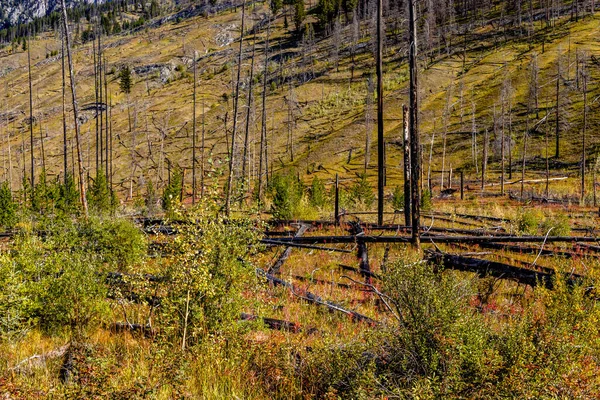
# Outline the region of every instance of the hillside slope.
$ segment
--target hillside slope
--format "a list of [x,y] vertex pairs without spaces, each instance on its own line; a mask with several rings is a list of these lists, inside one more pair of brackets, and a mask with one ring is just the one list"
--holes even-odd
[[[463,168],[471,181],[479,175],[485,131],[489,131],[491,169],[498,171],[500,132],[512,137],[512,159],[515,171],[520,163],[524,130],[543,120],[531,134],[527,152],[528,168],[544,169],[545,165],[540,159],[546,157],[545,133],[550,134],[548,156],[554,156],[555,87],[558,61],[561,65],[559,117],[561,157],[551,165],[559,170],[569,168],[576,175],[581,143],[583,98],[576,60],[587,59],[589,100],[587,162],[595,164],[599,141],[594,135],[600,123],[598,114],[600,42],[600,17],[596,14],[575,22],[564,16],[548,29],[536,23],[533,35],[524,27],[510,31],[497,29],[493,23],[481,23],[457,39],[453,48],[436,48],[421,56],[421,126],[425,171]],[[192,131],[193,56],[198,54],[198,92],[197,113],[198,144],[203,127],[206,135],[203,158],[211,163],[206,172],[226,171],[227,147],[231,136],[234,87],[241,9],[208,16],[196,16],[163,24],[151,23],[147,29],[103,39],[108,74],[114,144],[114,183],[122,198],[144,194],[149,179],[159,189],[167,183],[169,164],[191,169]],[[284,28],[284,18],[282,14],[271,23],[267,112],[270,171],[295,168],[307,182],[314,173],[327,181],[339,172],[343,178],[354,178],[364,171],[366,132],[370,125],[371,154],[367,176],[375,182],[376,143],[375,122],[365,122],[367,81],[375,66],[370,47],[372,27],[368,21],[357,26],[352,23],[329,36],[318,35],[299,38]],[[44,163],[49,176],[56,176],[62,171],[62,150],[60,37],[47,33],[31,41],[35,123],[34,153],[38,172]],[[14,55],[7,48],[0,50],[0,127],[2,167],[0,179],[12,179],[13,190],[19,187],[29,156],[27,53],[20,50]],[[262,114],[261,97],[268,9],[258,2],[246,13],[248,30],[244,40],[240,108],[237,131],[240,148],[245,131],[248,80],[254,53],[254,91],[250,117],[247,176],[250,182],[256,182]],[[385,110],[389,193],[400,181],[402,109],[407,97],[406,45],[402,26],[389,20],[385,52]],[[79,101],[85,122],[82,126],[84,165],[91,176],[95,168],[94,77],[92,43],[77,46],[74,53]],[[530,66],[535,56],[538,66],[539,104],[537,113],[530,107]],[[125,64],[133,69],[134,84],[130,96],[120,92],[118,73]],[[186,172],[186,191],[191,194],[191,174]],[[73,119],[68,113],[69,137],[73,131]],[[198,163],[202,153],[198,145]]]

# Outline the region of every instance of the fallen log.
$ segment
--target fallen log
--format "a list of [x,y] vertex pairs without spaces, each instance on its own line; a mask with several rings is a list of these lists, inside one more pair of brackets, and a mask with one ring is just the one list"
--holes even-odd
[[259,319],[270,329],[290,332],[297,333],[301,331],[301,329],[299,325],[293,322],[277,319],[262,317],[258,317],[252,314],[242,313],[241,316],[241,320],[248,321],[254,321]]
[[342,264],[338,264],[338,268],[339,267],[343,270],[350,271],[369,276],[376,279],[381,279],[381,278],[378,274],[374,273],[371,271],[368,272],[362,271],[358,268]]
[[[279,274],[281,268],[283,264],[289,257],[293,248],[292,246],[288,246],[284,251],[281,256],[277,259],[273,266],[270,267],[268,271],[269,274]],[[305,224],[301,224],[298,230],[295,235],[292,239],[300,238],[307,230],[309,226]]]
[[[498,278],[513,280],[534,287],[538,285],[542,285],[548,288],[553,288],[553,283],[552,278],[555,274],[554,270],[547,268],[540,268],[541,272],[525,268],[516,267],[511,265],[500,262],[461,256],[436,251],[428,250],[427,260],[442,265],[447,268],[476,273],[481,277],[490,276]],[[565,278],[568,284],[573,284],[577,281],[584,277],[577,274],[565,274]]]
[[145,338],[150,338],[154,336],[155,332],[149,324],[142,324],[123,322],[116,322],[111,324],[110,328],[111,332],[116,333],[128,332],[133,333],[137,333],[142,334]]
[[283,286],[289,289],[293,295],[309,302],[327,307],[330,311],[334,311],[342,313],[350,317],[354,321],[361,321],[373,326],[378,324],[378,322],[364,315],[352,310],[349,310],[333,302],[322,299],[321,297],[308,291],[304,291],[294,286],[293,284],[276,277],[261,269],[257,268],[256,270],[259,275],[263,277],[276,286],[279,285]]
[[263,239],[262,242],[264,244],[276,246],[282,246],[293,247],[318,250],[334,252],[348,253],[352,253],[354,251],[350,250],[337,248],[331,248],[312,245],[293,243],[289,243],[283,242],[276,240],[267,239]]
[[[547,243],[560,242],[571,242],[598,243],[600,239],[595,237],[573,236],[506,236],[434,236],[425,234],[421,236],[422,242],[433,241],[436,243],[468,243],[472,244],[496,242],[501,243],[534,243],[547,241]],[[362,241],[366,243],[411,243],[411,237],[407,236],[368,236],[370,235],[356,236],[347,235],[343,236],[309,236],[289,238],[280,238],[279,240],[286,243],[299,243],[304,244],[327,243],[357,243]]]
[[537,254],[549,256],[560,256],[568,258],[581,257],[585,255],[574,251],[560,250],[555,250],[542,248],[528,247],[508,244],[496,243],[480,243],[479,246],[485,248],[494,249],[505,250],[517,253],[528,254]]
[[46,366],[46,361],[61,357],[66,353],[69,347],[69,344],[66,344],[56,349],[42,354],[35,354],[21,361],[14,367],[10,369],[15,372],[23,374],[29,374],[33,373],[33,370],[47,367]]

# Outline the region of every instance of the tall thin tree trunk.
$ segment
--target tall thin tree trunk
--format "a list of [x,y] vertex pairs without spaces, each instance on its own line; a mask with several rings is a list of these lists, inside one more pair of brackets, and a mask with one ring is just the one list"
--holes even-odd
[[264,167],[264,176],[266,180],[268,173],[268,165],[266,164],[267,156],[267,118],[266,101],[268,77],[269,76],[268,69],[269,45],[271,21],[269,16],[269,22],[267,28],[267,33],[264,52],[265,54],[264,63],[263,80],[262,103],[262,115],[261,132],[260,151],[259,164],[258,187],[258,196],[259,202],[262,202],[263,196],[263,165]]
[[66,111],[66,88],[65,65],[65,46],[64,29],[61,29],[61,60],[62,82],[62,114],[63,136],[63,177],[65,185],[67,184],[68,166],[68,153],[67,134]]
[[582,78],[583,100],[583,117],[582,140],[582,149],[581,172],[581,203],[583,206],[585,199],[585,188],[586,166],[586,140],[587,118],[587,78],[588,80],[587,73],[585,63],[582,63]]
[[201,184],[200,193],[201,199],[204,195],[204,187],[205,165],[205,116],[206,112],[205,105],[205,99],[203,96],[202,103],[202,121],[201,144]]
[[242,4],[242,18],[240,34],[240,42],[238,56],[238,63],[236,87],[235,91],[233,124],[231,148],[231,151],[229,163],[229,173],[226,191],[226,202],[225,207],[226,215],[229,216],[230,212],[231,200],[235,163],[236,141],[239,98],[240,78],[241,74],[242,54],[243,47],[244,27],[245,14],[246,0],[244,0]]
[[408,124],[409,120],[409,110],[407,106],[403,105],[403,142],[404,158],[403,156],[404,166],[403,170],[404,174],[404,207],[405,225],[410,227],[411,223],[411,173],[410,168],[411,164],[410,153],[410,143],[409,128]]
[[[382,0],[377,0],[377,58],[376,63],[377,85],[377,113],[378,163],[378,225],[383,225],[384,199],[384,186],[385,182],[384,171],[384,148],[385,144],[384,133],[384,127],[383,77],[382,65],[383,61],[383,4]],[[411,89],[413,82],[411,78]]]
[[84,179],[83,165],[81,149],[80,132],[78,113],[78,107],[76,93],[76,87],[75,76],[71,54],[70,45],[70,37],[68,28],[67,15],[65,0],[61,0],[63,19],[63,24],[66,40],[66,45],[70,76],[72,97],[74,119],[75,125],[75,134],[77,149],[78,164],[80,197],[85,217],[88,218],[88,208],[86,196],[86,191]]
[[409,124],[411,148],[411,170],[412,220],[412,238],[413,244],[416,248],[420,248],[420,205],[421,198],[420,194],[421,186],[420,182],[421,178],[420,149],[421,149],[418,128],[418,115],[419,111],[418,106],[417,49],[416,6],[415,0],[409,0],[409,73],[410,77],[409,98]]
[[28,35],[27,55],[28,61],[28,70],[29,92],[29,111],[30,143],[30,150],[31,154],[30,158],[31,178],[31,188],[32,194],[35,189],[35,178],[34,171],[35,173],[34,143],[34,139],[33,126],[34,122],[33,113],[33,101],[32,84],[31,61],[30,49],[31,45],[30,38]]
[[481,190],[483,191],[485,188],[486,175],[488,159],[489,136],[488,131],[489,130],[485,129],[484,134],[483,153],[482,157],[481,180]]
[[197,54],[194,50],[193,71],[193,122],[192,145],[192,205],[194,205],[196,200],[196,118],[197,88]]
[[556,139],[555,148],[555,156],[557,160],[560,155],[560,124],[559,126],[560,120],[560,112],[559,108],[560,92],[560,81],[561,77],[560,60],[560,54],[557,63],[557,68],[556,89],[556,93],[555,122],[555,141]]
[[[242,179],[246,178],[247,167],[249,170],[249,166],[248,151],[249,141],[250,123],[252,111],[253,89],[254,66],[256,41],[255,36],[254,39],[252,50],[251,66],[249,78],[247,105],[246,121],[245,125],[244,144],[243,152],[242,169]],[[249,180],[246,185],[246,189],[250,190]]]

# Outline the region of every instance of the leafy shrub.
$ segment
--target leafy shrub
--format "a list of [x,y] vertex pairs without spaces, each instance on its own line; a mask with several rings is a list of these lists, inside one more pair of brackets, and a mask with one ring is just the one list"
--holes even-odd
[[41,308],[38,316],[41,327],[48,331],[53,331],[67,329],[76,337],[84,335],[87,329],[98,323],[108,310],[108,306],[105,299],[107,290],[102,277],[98,274],[97,264],[94,263],[93,257],[82,253],[68,254],[63,254],[54,255],[50,261],[53,265],[60,266],[61,270],[56,272],[56,276],[46,280],[43,290],[39,293],[40,297],[39,302]]
[[399,186],[396,186],[393,193],[392,198],[392,205],[395,211],[396,210],[404,209],[404,191],[403,187]]
[[168,283],[166,289],[167,293],[161,306],[161,315],[166,333],[182,343],[182,347],[200,342],[208,333],[222,334],[235,330],[244,300],[242,293],[244,287],[255,278],[255,271],[248,259],[249,251],[257,245],[258,238],[251,221],[244,219],[226,221],[207,205],[202,203],[190,211],[179,209],[178,236],[169,244],[168,252],[173,256],[164,267]]
[[432,194],[430,190],[423,190],[421,196],[421,211],[428,212],[426,211],[431,211],[433,203],[432,200]]
[[163,208],[168,214],[172,212],[178,208],[181,201],[182,192],[183,188],[183,173],[181,169],[176,167],[173,171],[169,184],[165,188],[163,192],[162,199],[162,204]]
[[14,201],[12,195],[8,182],[3,182],[0,186],[0,226],[7,228],[11,228],[15,225],[17,221],[17,217],[16,213],[17,209],[17,205]]
[[321,208],[321,207],[325,206],[327,199],[327,193],[324,185],[322,181],[316,176],[312,180],[310,191],[310,204],[315,207]]
[[571,236],[571,231],[570,222],[568,216],[564,214],[559,214],[549,218],[546,218],[542,224],[542,230],[545,235],[549,231],[549,235],[554,236]]
[[282,175],[275,175],[271,180],[269,186],[269,191],[272,198],[272,205],[271,210],[275,219],[290,219],[296,216],[301,204],[304,194],[304,188],[301,182],[296,177],[291,174],[286,174]]
[[365,174],[361,174],[359,179],[350,189],[350,198],[352,202],[367,209],[369,209],[373,204],[375,200],[375,196],[372,188],[369,183]]
[[537,234],[540,223],[543,216],[540,212],[533,210],[524,210],[517,215],[516,222],[516,228],[519,234],[533,235]]
[[110,214],[114,212],[117,203],[116,198],[110,187],[108,180],[102,170],[99,170],[96,175],[96,179],[94,180],[87,193],[87,198],[90,209],[97,214]]

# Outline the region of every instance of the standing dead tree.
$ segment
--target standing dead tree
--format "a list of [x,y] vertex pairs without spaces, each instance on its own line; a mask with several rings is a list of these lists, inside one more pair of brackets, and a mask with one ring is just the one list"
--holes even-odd
[[417,67],[417,43],[416,10],[416,4],[415,0],[409,0],[409,74],[410,78],[409,91],[409,126],[411,150],[410,154],[411,158],[411,174],[412,226],[412,242],[415,247],[420,248],[420,220],[421,158],[420,153],[421,149],[418,128],[418,90]]
[[226,197],[225,212],[228,217],[230,213],[232,189],[233,189],[234,172],[236,159],[236,150],[237,122],[238,118],[239,96],[242,61],[243,48],[244,28],[246,0],[244,0],[242,4],[242,10],[240,34],[240,42],[238,56],[237,78],[236,82],[234,103],[233,124],[230,156],[229,161],[229,173],[226,190]]
[[65,34],[67,54],[69,68],[71,87],[72,100],[75,129],[75,134],[77,150],[79,180],[80,198],[86,219],[88,215],[88,209],[84,179],[83,165],[81,148],[80,131],[76,90],[75,76],[72,59],[71,52],[70,36],[68,28],[67,15],[65,0],[61,0],[63,26]]

